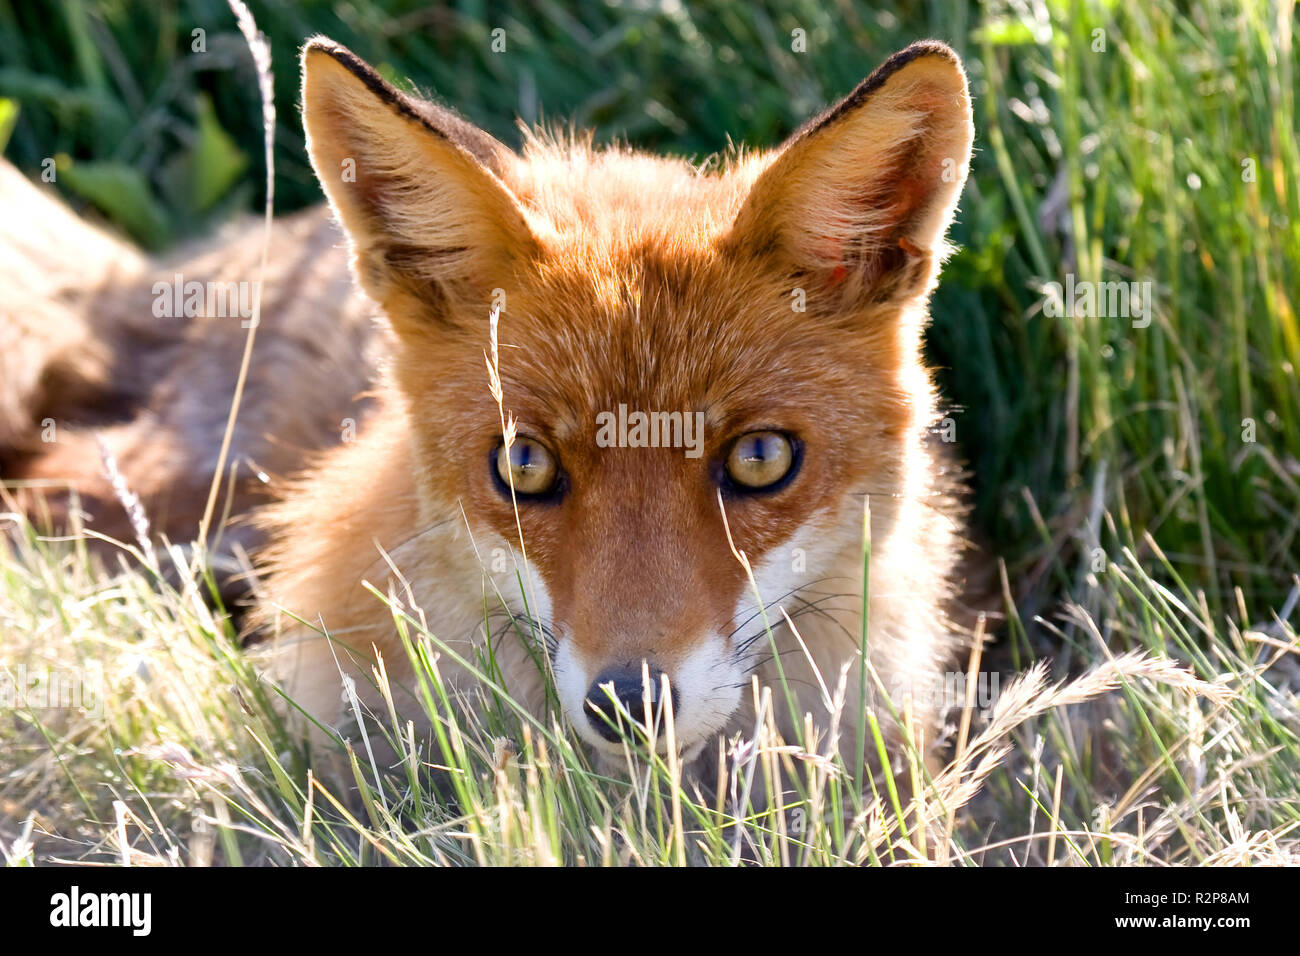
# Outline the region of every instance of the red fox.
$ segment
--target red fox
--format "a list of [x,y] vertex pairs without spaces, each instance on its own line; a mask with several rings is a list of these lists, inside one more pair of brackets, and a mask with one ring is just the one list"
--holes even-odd
[[[598,756],[621,752],[611,713],[672,709],[676,741],[687,757],[753,722],[750,682],[787,685],[818,724],[828,720],[826,694],[847,671],[848,713],[862,706],[856,672],[864,635],[871,663],[889,693],[914,693],[916,723],[933,739],[940,706],[924,693],[958,649],[947,611],[963,541],[959,479],[929,432],[940,416],[921,348],[928,306],[971,155],[973,127],[967,83],[958,57],[940,42],[919,42],[892,56],[845,98],[770,151],[740,151],[715,168],[533,131],[519,154],[445,109],[396,90],[346,48],[317,37],[303,48],[303,114],[311,160],[347,246],[314,211],[280,226],[265,284],[263,333],[234,443],[234,513],[254,511],[262,472],[276,497],[237,532],[265,574],[255,623],[273,649],[271,666],[297,701],[327,723],[340,718],[340,668],[364,677],[378,657],[397,683],[411,675],[391,609],[362,582],[421,612],[430,632],[468,661],[490,641],[506,689],[539,714],[545,707],[544,655],[567,721]],[[12,479],[69,479],[98,528],[117,529],[88,426],[47,449],[30,439],[40,420],[85,420],[98,430],[126,481],[174,539],[190,535],[211,477],[244,331],[231,318],[157,318],[148,310],[150,278],[254,276],[251,233],[207,256],[154,267],[130,258],[112,284],[135,290],[112,311],[131,319],[75,318],[33,381],[0,394],[0,464]],[[443,657],[442,674],[454,684],[468,682],[466,669]],[[869,601],[862,610],[864,535],[870,542]],[[18,343],[38,335],[5,316]],[[349,263],[364,298],[345,290]],[[485,620],[485,593],[503,606]]]

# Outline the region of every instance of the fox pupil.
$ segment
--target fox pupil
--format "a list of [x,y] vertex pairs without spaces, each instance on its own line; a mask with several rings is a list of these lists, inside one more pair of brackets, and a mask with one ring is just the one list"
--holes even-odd
[[771,456],[767,447],[767,440],[763,437],[753,437],[745,440],[749,443],[749,448],[747,452],[742,452],[742,458],[746,461],[761,464],[766,462]]

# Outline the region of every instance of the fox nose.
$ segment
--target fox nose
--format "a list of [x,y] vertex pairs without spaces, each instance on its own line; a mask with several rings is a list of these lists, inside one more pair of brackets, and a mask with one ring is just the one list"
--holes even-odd
[[[584,710],[591,727],[606,740],[617,743],[621,738],[618,729],[620,720],[611,701],[611,696],[639,723],[644,721],[657,722],[662,721],[662,684],[663,672],[653,667],[648,668],[650,684],[649,691],[650,713],[646,715],[642,667],[638,665],[605,670],[594,681],[586,696]],[[678,698],[676,688],[669,686],[674,715],[677,711]],[[626,716],[621,721],[626,727]]]

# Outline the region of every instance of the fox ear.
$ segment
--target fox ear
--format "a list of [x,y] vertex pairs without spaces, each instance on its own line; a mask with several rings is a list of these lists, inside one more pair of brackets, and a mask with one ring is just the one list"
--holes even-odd
[[971,107],[965,75],[957,55],[947,45],[927,40],[895,54],[842,101],[798,130],[754,183],[725,242],[735,252],[776,257],[779,265],[842,303],[906,299],[929,291],[945,250],[944,237],[967,175],[973,137]]
[[[365,289],[379,304],[391,307],[393,296],[414,295],[429,303],[431,289],[443,294],[432,296],[434,305],[444,298],[484,298],[518,259],[533,255],[537,246],[517,202],[502,180],[518,157],[498,141],[450,112],[396,90],[349,50],[322,37],[308,41],[302,53],[304,123],[311,163],[333,209],[352,241],[358,278]],[[391,318],[410,310],[388,308]]]

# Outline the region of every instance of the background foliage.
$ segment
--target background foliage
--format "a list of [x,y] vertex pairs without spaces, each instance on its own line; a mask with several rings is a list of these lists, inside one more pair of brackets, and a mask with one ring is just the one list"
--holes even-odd
[[[974,476],[977,536],[1007,562],[1018,594],[1029,604],[1091,576],[1126,545],[1159,571],[1148,533],[1215,608],[1236,607],[1235,585],[1253,608],[1276,606],[1293,585],[1300,519],[1300,334],[1293,309],[1300,258],[1300,199],[1292,44],[1295,3],[1120,3],[1088,0],[989,0],[983,3],[758,2],[615,0],[426,3],[257,0],[249,5],[272,44],[278,109],[276,205],[281,212],[319,201],[296,111],[298,45],[317,31],[341,40],[399,84],[411,80],[508,142],[519,142],[513,119],[567,121],[641,146],[701,158],[736,141],[771,145],[909,41],[931,35],[953,44],[966,59],[976,97],[978,153],[954,237],[962,246],[937,297],[931,346],[953,408],[957,439]],[[68,0],[49,4],[0,0],[0,139],[8,132],[7,157],[34,176],[53,157],[66,196],[158,249],[261,202],[258,88],[250,59],[224,0]],[[1143,330],[1120,318],[1043,316],[1042,286],[1068,273],[1082,280],[1153,280],[1155,320]],[[491,30],[505,29],[506,52],[491,52]],[[806,31],[807,53],[791,51],[795,29]]]

